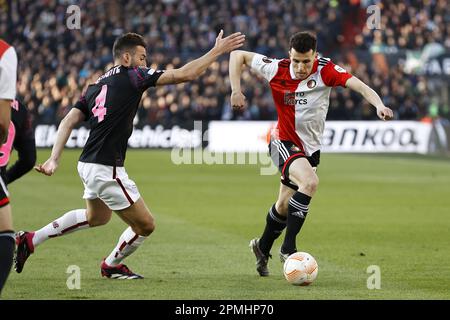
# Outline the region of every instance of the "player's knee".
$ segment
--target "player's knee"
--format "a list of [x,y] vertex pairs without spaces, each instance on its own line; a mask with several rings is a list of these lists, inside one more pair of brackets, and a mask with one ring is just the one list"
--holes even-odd
[[104,225],[108,223],[111,217],[111,216],[104,217],[100,217],[90,216],[88,214],[87,220],[90,227],[95,227]]
[[304,181],[302,184],[303,189],[307,192],[311,194],[314,194],[317,190],[319,184],[319,180],[317,176],[312,176],[308,178],[304,180]]
[[148,236],[155,231],[155,223],[153,218],[151,218],[146,221],[147,222],[140,224],[138,227],[134,228],[138,230],[135,230],[136,233],[142,236]]
[[111,213],[108,214],[108,213],[100,211],[94,213],[94,210],[90,210],[88,209],[86,213],[86,215],[87,221],[90,227],[94,227],[101,226],[106,224],[110,221],[111,217]]

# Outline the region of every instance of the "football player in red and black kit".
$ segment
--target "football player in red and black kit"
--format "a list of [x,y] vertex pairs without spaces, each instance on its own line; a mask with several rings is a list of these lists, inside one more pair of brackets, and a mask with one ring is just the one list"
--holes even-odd
[[260,276],[269,276],[267,265],[273,243],[286,227],[285,237],[279,253],[282,263],[291,254],[297,251],[296,238],[308,214],[310,201],[317,189],[319,181],[316,170],[320,160],[321,141],[328,109],[331,88],[339,86],[349,88],[359,93],[376,109],[378,117],[383,120],[393,119],[392,109],[386,107],[376,92],[357,78],[327,58],[321,56],[316,52],[317,42],[315,35],[308,32],[298,32],[290,38],[289,59],[272,59],[256,53],[238,50],[231,53],[229,67],[230,80],[232,89],[231,104],[233,108],[239,109],[245,106],[245,96],[241,93],[240,80],[242,66],[246,65],[263,77],[269,82],[278,116],[278,124],[272,135],[269,147],[269,151],[273,161],[282,174],[278,199],[267,213],[265,229],[261,237],[251,240],[250,246],[256,257],[256,268]]
[[35,232],[18,232],[17,237],[18,245],[14,268],[19,274],[22,270],[25,262],[38,245],[50,238],[60,236],[83,229],[106,224],[110,220],[113,210],[129,226],[121,235],[115,248],[101,263],[101,274],[105,277],[115,279],[139,279],[143,277],[131,271],[122,261],[136,250],[153,231],[155,227],[154,219],[133,181],[129,179],[124,166],[128,140],[133,130],[133,120],[137,111],[143,92],[150,87],[180,83],[194,80],[204,72],[219,56],[242,46],[245,39],[239,32],[224,38],[222,30],[216,39],[214,47],[207,53],[201,57],[188,63],[179,69],[167,70],[155,70],[147,67],[147,46],[142,36],[132,33],[125,34],[116,40],[113,49],[115,65],[98,79],[95,83],[88,87],[84,95],[62,121],[58,129],[56,141],[49,159],[44,164],[36,166],[36,170],[46,175],[52,175],[57,169],[63,149],[73,128],[82,121],[89,121],[91,128],[90,134],[78,162],[78,171],[84,186],[84,197],[87,208],[72,210]]
[[[5,41],[0,38],[0,145],[7,141],[11,115],[11,104],[16,95],[17,67],[17,57],[15,49]],[[9,201],[9,195],[4,181],[0,178],[0,295],[10,271],[15,247],[14,240],[14,235],[11,208]]]

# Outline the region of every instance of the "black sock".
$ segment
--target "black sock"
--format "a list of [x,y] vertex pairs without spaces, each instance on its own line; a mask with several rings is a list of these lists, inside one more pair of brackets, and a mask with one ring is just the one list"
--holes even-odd
[[308,213],[309,205],[311,197],[304,194],[300,192],[296,192],[289,201],[289,211],[287,219],[287,227],[285,237],[283,244],[281,248],[282,253],[292,254],[297,251],[296,246],[296,236],[300,231]]
[[15,247],[15,236],[13,231],[4,231],[0,232],[0,294],[9,274],[13,262],[13,258]]
[[281,216],[277,211],[274,203],[269,211],[266,218],[266,224],[264,232],[259,241],[259,246],[261,251],[267,256],[269,255],[272,246],[274,242],[280,235],[286,226],[286,217]]

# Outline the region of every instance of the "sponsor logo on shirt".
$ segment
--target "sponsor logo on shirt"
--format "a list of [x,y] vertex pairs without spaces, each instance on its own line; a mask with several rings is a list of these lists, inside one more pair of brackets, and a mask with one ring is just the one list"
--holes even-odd
[[305,105],[308,103],[306,98],[305,97],[305,92],[285,92],[284,95],[284,104],[287,105],[295,105],[297,104],[301,105]]

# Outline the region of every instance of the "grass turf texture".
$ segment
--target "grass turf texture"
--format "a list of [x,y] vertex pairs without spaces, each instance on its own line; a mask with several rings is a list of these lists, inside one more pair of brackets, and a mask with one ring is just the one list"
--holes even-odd
[[[450,161],[445,159],[398,155],[363,155],[323,154],[319,169],[320,183],[318,191],[312,202],[307,220],[297,240],[298,250],[311,253],[319,263],[318,279],[309,287],[298,287],[288,284],[282,274],[282,266],[278,258],[281,236],[275,243],[269,265],[271,277],[258,277],[254,267],[255,259],[248,246],[249,240],[262,234],[267,211],[276,199],[279,186],[279,176],[260,176],[258,165],[173,165],[168,151],[129,151],[126,167],[156,219],[156,232],[125,262],[132,270],[147,277],[139,281],[115,281],[101,278],[99,265],[102,258],[108,255],[126,226],[115,214],[108,225],[49,240],[40,246],[30,258],[21,275],[12,271],[1,296],[5,299],[288,299],[449,299],[450,255],[448,251],[450,228]],[[10,185],[15,230],[36,230],[71,209],[83,208],[82,185],[75,168],[80,151],[66,150],[57,174],[49,178],[33,172]],[[78,265],[81,271],[81,290],[69,290],[65,284],[69,276],[66,271],[70,265]],[[370,274],[366,272],[369,265],[378,265],[381,270],[381,290],[368,290],[366,284]],[[44,162],[51,151],[39,150],[38,162]]]

